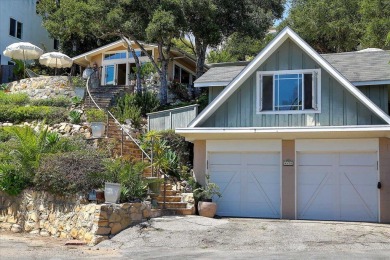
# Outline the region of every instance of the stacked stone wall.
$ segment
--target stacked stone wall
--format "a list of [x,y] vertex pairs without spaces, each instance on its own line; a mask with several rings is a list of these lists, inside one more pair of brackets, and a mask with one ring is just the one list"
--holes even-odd
[[135,203],[111,204],[101,204],[89,203],[84,199],[77,196],[70,196],[64,197],[52,195],[46,192],[39,192],[31,190],[26,190],[18,196],[10,196],[0,191],[0,229],[15,232],[24,232],[46,236],[51,236],[85,241],[88,245],[94,245],[101,241],[109,238],[130,226],[137,224],[149,218],[151,214],[151,207],[149,202]]

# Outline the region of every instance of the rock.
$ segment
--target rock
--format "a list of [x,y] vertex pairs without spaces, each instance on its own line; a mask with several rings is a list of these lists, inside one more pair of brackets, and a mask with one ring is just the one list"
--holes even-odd
[[109,239],[108,236],[94,236],[92,240],[91,239],[90,244],[95,245],[105,240]]
[[119,215],[117,212],[113,212],[111,216],[109,218],[109,222],[119,222],[121,219],[120,213]]
[[118,233],[123,230],[122,225],[119,223],[112,223],[111,225],[110,223],[111,229],[111,234],[114,235]]
[[11,228],[11,231],[15,233],[19,233],[22,232],[22,227],[21,226],[17,224],[13,224]]
[[47,230],[42,229],[39,233],[40,237],[41,236],[47,237],[51,235],[50,234]]
[[94,237],[91,233],[85,233],[84,236],[84,240],[88,243],[90,243]]
[[109,227],[98,227],[94,233],[97,235],[109,235],[111,231],[111,228]]
[[74,228],[73,228],[70,233],[70,236],[74,238],[77,238],[78,232],[78,230]]

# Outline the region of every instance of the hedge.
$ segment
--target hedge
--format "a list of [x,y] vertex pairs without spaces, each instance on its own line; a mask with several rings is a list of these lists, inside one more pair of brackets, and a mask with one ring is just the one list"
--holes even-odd
[[41,120],[45,120],[49,124],[62,122],[67,120],[68,115],[68,111],[64,108],[59,107],[39,106],[27,106],[5,105],[0,105],[0,122],[5,122],[20,123],[26,121]]

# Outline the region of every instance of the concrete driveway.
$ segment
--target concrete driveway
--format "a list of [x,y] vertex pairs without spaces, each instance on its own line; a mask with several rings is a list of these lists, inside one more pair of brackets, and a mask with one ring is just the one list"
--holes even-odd
[[[57,255],[45,255],[35,248],[30,249],[31,254],[29,259],[53,259],[73,259],[88,258],[95,259],[108,258],[141,259],[200,259],[226,259],[259,258],[286,259],[319,258],[328,259],[332,258],[365,259],[369,258],[384,259],[390,259],[390,225],[365,223],[273,220],[234,218],[210,219],[197,216],[188,216],[186,217],[169,217],[157,218],[128,229],[122,232],[110,240],[104,241],[93,248],[81,247],[66,248],[61,245],[57,246]],[[4,237],[0,236],[0,254],[7,259],[18,259],[9,254],[4,255]]]

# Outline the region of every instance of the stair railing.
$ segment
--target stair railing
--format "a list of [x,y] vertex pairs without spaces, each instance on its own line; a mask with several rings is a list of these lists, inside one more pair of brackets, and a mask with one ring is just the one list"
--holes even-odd
[[[106,110],[107,113],[121,129],[122,132],[126,133],[126,135],[130,138],[132,142],[136,144],[138,148],[142,151],[142,160],[144,160],[144,156],[151,161],[152,165],[153,163],[153,162],[151,158],[144,150],[139,144],[132,136],[127,129],[126,130],[123,126],[115,117],[110,111]],[[104,111],[96,102],[92,96],[89,89],[89,85],[90,79],[93,73],[95,73],[94,71],[87,79],[86,86],[87,92],[89,96],[90,99],[93,103],[99,110]]]

